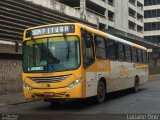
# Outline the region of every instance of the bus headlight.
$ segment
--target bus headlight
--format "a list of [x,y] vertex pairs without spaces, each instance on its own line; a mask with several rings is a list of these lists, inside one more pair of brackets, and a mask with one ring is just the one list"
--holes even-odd
[[68,86],[67,88],[70,89],[74,87],[75,86],[80,83],[81,79],[82,78],[78,79],[73,82],[69,85]]
[[28,90],[32,90],[32,87],[31,86],[24,82],[23,81],[23,86],[27,88]]

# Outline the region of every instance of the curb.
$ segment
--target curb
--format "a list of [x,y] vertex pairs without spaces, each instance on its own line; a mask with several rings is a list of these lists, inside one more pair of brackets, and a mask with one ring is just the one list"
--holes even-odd
[[[2,98],[2,101],[0,103],[0,107],[3,107],[9,105],[15,105],[27,103],[37,101],[39,100],[27,100],[22,97],[23,95],[23,93],[19,93],[17,94],[13,94],[1,95],[0,98]],[[16,99],[14,100],[8,100],[10,99]]]
[[153,75],[149,75],[149,78],[155,78],[160,77],[160,74],[157,74]]
[[38,101],[40,100],[35,100],[33,101],[26,101],[20,102],[8,103],[0,104],[0,108],[8,105],[18,105],[28,103]]
[[6,104],[7,105],[17,105],[26,103],[38,101],[39,100],[35,100],[33,101],[32,100],[28,101],[18,102]]

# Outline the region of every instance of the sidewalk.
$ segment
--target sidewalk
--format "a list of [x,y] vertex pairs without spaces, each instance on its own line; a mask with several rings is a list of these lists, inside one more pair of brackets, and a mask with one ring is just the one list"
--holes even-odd
[[2,95],[0,95],[0,107],[3,106],[8,105],[19,104],[27,102],[32,102],[28,100],[25,100],[24,95],[23,97],[23,93],[18,93],[16,94]]

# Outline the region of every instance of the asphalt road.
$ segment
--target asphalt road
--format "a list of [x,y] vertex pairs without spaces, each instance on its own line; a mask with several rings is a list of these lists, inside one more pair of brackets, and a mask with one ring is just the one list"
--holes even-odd
[[[160,80],[153,80],[155,81],[150,81],[142,86],[140,87],[140,91],[137,93],[133,93],[129,90],[113,93],[108,95],[108,99],[102,104],[97,104],[94,100],[94,98],[82,100],[77,100],[70,102],[64,104],[60,106],[54,105],[41,101],[31,102],[22,104],[12,105],[11,105],[0,107],[0,113],[16,114],[20,115],[20,118],[25,116],[26,120],[30,118],[26,118],[28,117],[33,118],[32,116],[36,116],[42,119],[48,119],[48,120],[52,118],[51,115],[60,120],[66,118],[79,120],[92,119],[96,119],[100,120],[100,118],[104,119],[106,117],[110,120],[111,120],[110,117],[117,116],[113,119],[117,120],[121,120],[119,118],[125,117],[123,119],[127,117],[126,115],[129,114],[160,114]],[[160,115],[156,118],[160,119]],[[82,117],[87,116],[86,119]]]

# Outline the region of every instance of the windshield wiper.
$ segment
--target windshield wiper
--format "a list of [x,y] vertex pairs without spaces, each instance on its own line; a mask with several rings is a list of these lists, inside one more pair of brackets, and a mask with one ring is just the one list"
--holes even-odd
[[70,56],[70,51],[71,53],[70,48],[70,44],[67,40],[67,36],[66,33],[63,33],[63,36],[65,41],[67,45],[67,54],[66,59],[69,60]]

